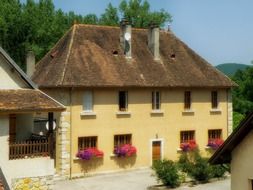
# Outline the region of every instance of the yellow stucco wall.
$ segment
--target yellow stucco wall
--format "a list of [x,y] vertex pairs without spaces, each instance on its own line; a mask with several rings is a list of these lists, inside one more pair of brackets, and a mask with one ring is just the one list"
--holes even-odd
[[[150,167],[151,163],[151,139],[163,139],[163,152],[164,158],[176,160],[180,154],[178,150],[180,143],[180,131],[185,130],[195,130],[195,137],[200,149],[203,154],[208,155],[209,151],[205,150],[208,139],[208,129],[222,129],[222,133],[224,140],[227,136],[228,127],[227,100],[227,90],[218,90],[219,94],[219,105],[220,113],[211,113],[211,89],[191,89],[192,93],[192,107],[193,113],[184,113],[184,89],[160,89],[161,93],[161,110],[165,112],[162,114],[151,114],[151,93],[153,89],[146,89],[126,89],[128,92],[128,110],[132,115],[117,115],[118,107],[118,93],[119,89],[93,89],[93,96],[95,116],[81,116],[84,90],[73,89],[71,98],[70,97],[70,92],[61,90],[45,90],[48,94],[67,106],[70,113],[72,135],[70,141],[72,166],[71,170],[73,174],[77,174],[85,172],[96,172],[118,170],[128,168]],[[83,136],[98,136],[98,148],[105,153],[104,158],[93,161],[87,161],[73,160],[78,149],[78,138]],[[113,142],[115,134],[132,134],[132,143],[137,149],[137,156],[133,158],[116,158],[111,156],[113,149]],[[70,107],[70,98],[72,101],[72,107]]]
[[253,180],[253,166],[252,162],[253,158],[253,145],[252,147],[253,141],[253,131],[251,131],[243,140],[233,151],[232,153],[231,170],[231,190],[242,190],[240,189],[247,190],[252,190],[251,180]]

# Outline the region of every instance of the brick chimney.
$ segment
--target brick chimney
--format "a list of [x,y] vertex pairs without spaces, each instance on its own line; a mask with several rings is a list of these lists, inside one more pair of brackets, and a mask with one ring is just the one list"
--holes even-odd
[[132,28],[130,24],[127,19],[122,19],[122,21],[120,23],[120,30],[121,28],[120,35],[120,42],[125,54],[126,58],[131,58],[131,49],[132,51],[131,44],[132,32]]
[[154,60],[160,60],[159,47],[159,33],[160,31],[159,26],[153,23],[152,22],[149,26],[148,33],[148,46],[154,57]]
[[27,55],[26,56],[26,74],[30,77],[32,76],[35,71],[35,53],[34,55],[33,51],[28,51]]

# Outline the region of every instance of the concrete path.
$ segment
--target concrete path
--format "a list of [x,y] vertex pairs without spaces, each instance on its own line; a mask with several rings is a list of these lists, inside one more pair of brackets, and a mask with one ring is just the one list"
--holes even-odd
[[[56,182],[54,190],[146,190],[148,186],[155,185],[157,184],[155,176],[151,176],[152,172],[149,168],[145,170],[140,170],[128,172],[120,173],[109,174],[97,176],[78,179],[74,180],[62,181]],[[226,179],[226,180],[200,185],[193,187],[181,187],[173,190],[230,190],[230,179]]]

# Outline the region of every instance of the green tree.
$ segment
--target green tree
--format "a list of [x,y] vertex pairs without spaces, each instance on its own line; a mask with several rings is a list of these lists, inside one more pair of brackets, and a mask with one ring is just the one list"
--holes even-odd
[[119,19],[118,12],[117,8],[113,7],[111,3],[109,3],[107,9],[106,7],[105,13],[102,14],[99,20],[99,24],[104,25],[115,26],[119,25]]
[[172,22],[172,18],[171,15],[162,9],[160,11],[156,11],[152,12],[150,9],[150,5],[147,0],[146,0],[142,2],[142,0],[132,0],[128,1],[124,0],[120,3],[119,8],[119,10],[121,15],[129,20],[134,27],[145,28],[149,27],[148,26],[151,22],[163,27],[166,22]]
[[94,14],[89,14],[85,16],[84,15],[83,22],[83,23],[88,24],[98,24],[98,17]]

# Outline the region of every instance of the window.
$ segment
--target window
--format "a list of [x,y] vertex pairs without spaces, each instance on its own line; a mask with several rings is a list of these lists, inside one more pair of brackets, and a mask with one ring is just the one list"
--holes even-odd
[[216,91],[212,91],[211,93],[211,97],[212,109],[217,109],[218,107],[218,92]]
[[181,131],[180,136],[180,143],[185,143],[190,141],[191,140],[195,140],[195,131]]
[[78,148],[79,150],[89,148],[96,148],[97,146],[97,136],[91,136],[89,137],[79,137],[78,140]]
[[128,96],[127,91],[119,91],[119,111],[127,111],[128,105]]
[[208,130],[208,138],[209,140],[216,139],[222,139],[222,130],[220,129],[216,130]]
[[187,111],[187,109],[191,109],[191,92],[189,91],[185,91],[184,100],[184,107]]
[[93,96],[92,91],[85,91],[83,97],[83,111],[88,112],[92,112],[93,110]]
[[114,147],[119,146],[125,144],[131,144],[132,142],[132,136],[131,134],[128,134],[124,135],[115,135],[114,138]]
[[152,110],[160,110],[161,108],[161,96],[159,91],[153,91],[152,94]]

